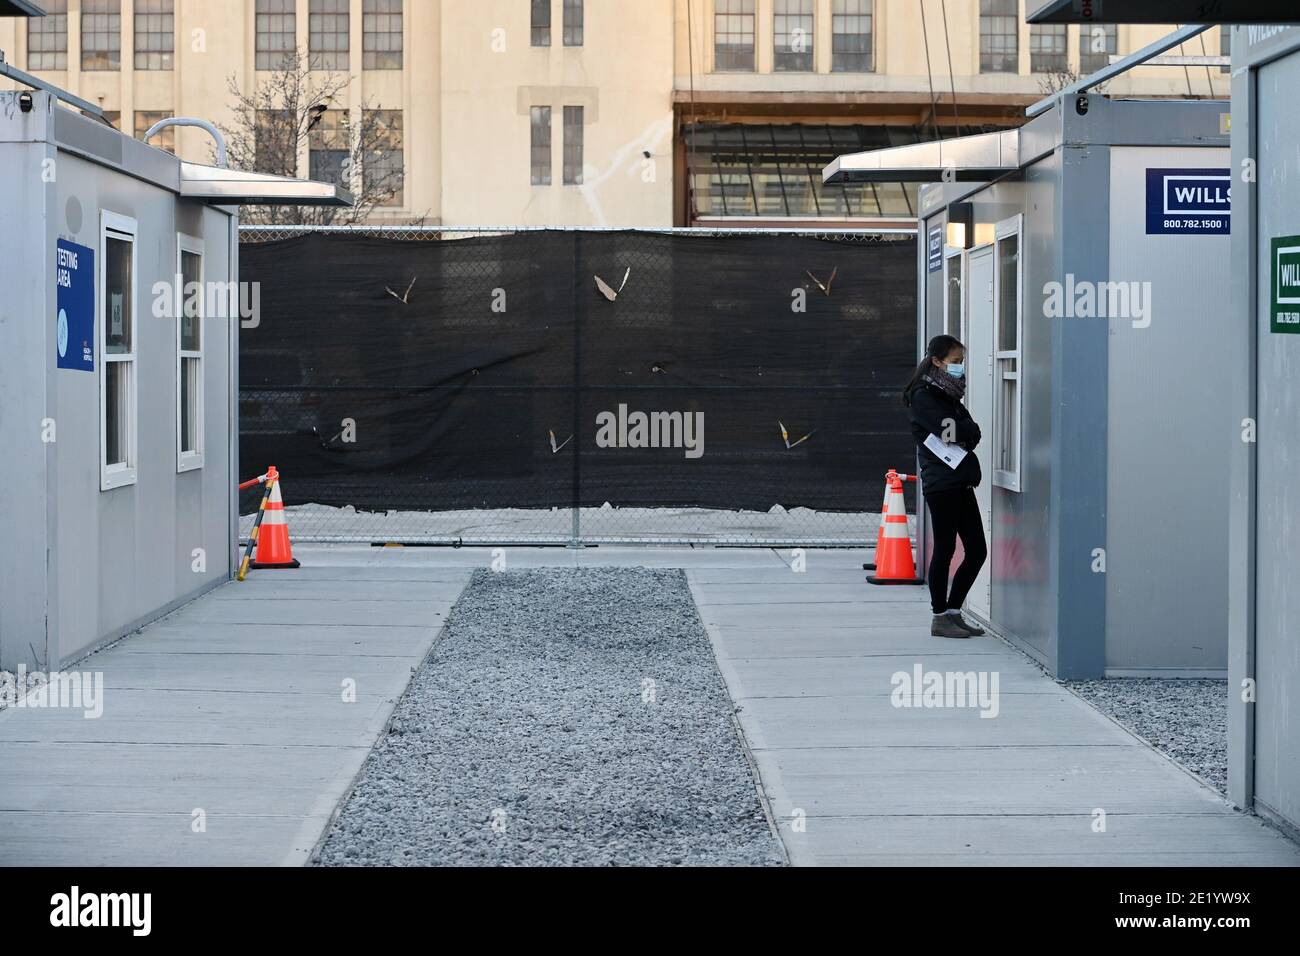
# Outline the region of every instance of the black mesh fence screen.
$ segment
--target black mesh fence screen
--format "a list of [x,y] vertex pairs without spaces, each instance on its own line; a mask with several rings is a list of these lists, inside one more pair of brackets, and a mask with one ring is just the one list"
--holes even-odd
[[461,238],[397,238],[354,232],[313,232],[274,241],[246,234],[241,250],[241,281],[258,284],[259,310],[241,331],[240,455],[248,477],[274,462],[281,472],[293,535],[302,539],[433,542],[706,541],[742,544],[861,544],[874,539],[886,469],[909,470],[915,457],[897,390],[915,362],[915,240],[911,239],[593,231],[537,231]]

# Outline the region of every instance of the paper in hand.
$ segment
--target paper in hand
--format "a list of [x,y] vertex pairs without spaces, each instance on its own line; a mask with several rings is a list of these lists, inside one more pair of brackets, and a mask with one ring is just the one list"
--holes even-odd
[[924,442],[925,447],[951,468],[955,470],[968,453],[958,445],[944,442],[936,436],[931,433]]

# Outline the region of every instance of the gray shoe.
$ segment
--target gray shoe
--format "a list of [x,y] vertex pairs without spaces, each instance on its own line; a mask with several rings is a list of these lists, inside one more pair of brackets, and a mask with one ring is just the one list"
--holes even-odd
[[965,639],[972,636],[972,632],[965,627],[955,615],[942,614],[933,616],[931,631],[932,636],[957,639]]
[[981,636],[986,634],[985,629],[964,619],[964,617],[959,615],[952,615],[953,619],[962,627],[968,631],[971,636]]

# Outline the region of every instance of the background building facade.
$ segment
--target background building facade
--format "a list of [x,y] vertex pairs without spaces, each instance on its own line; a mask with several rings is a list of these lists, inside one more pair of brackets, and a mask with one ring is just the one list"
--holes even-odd
[[[384,148],[364,161],[404,173],[402,190],[370,216],[371,220],[438,224],[619,226],[820,224],[873,225],[915,221],[915,187],[896,184],[823,188],[820,169],[838,154],[1020,124],[1027,103],[1169,32],[1162,26],[1032,27],[1023,22],[1024,0],[356,0],[43,0],[49,17],[0,23],[0,45],[10,62],[102,106],[115,125],[139,135],[164,116],[187,115],[233,123],[233,85],[246,94],[269,80],[287,51],[301,50],[313,68],[345,82],[300,151],[297,175],[340,176],[347,138],[370,109],[385,127]],[[1217,64],[1143,66],[1112,82],[1102,91],[1117,96],[1227,97],[1230,76]],[[166,130],[156,142],[194,161],[210,159],[210,146],[201,131]],[[1223,52],[1217,28],[1175,53],[1210,58]]]

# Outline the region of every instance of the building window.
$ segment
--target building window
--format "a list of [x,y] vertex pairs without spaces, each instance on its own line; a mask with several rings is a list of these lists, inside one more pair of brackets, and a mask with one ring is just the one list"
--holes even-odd
[[297,123],[295,114],[287,109],[256,110],[255,125],[255,171],[290,177],[296,176],[298,164],[297,149]]
[[[143,141],[146,134],[151,127],[163,119],[171,118],[173,114],[167,111],[135,111],[134,116],[134,137]],[[170,126],[165,128],[148,141],[151,145],[175,154],[175,127]]]
[[401,70],[403,65],[403,17],[402,0],[364,0],[363,11],[363,68],[371,70]]
[[565,46],[576,47],[582,46],[584,42],[584,0],[564,0],[563,7],[563,42]]
[[996,346],[995,351],[995,410],[994,484],[1016,492],[1021,490],[1020,460],[1021,450],[1022,391],[1020,383],[1022,336],[1021,301],[1020,216],[1000,222],[996,228],[995,259]]
[[1018,44],[1019,0],[980,0],[980,72],[1004,72],[1015,73],[1019,71],[1018,54]]
[[388,195],[378,205],[396,207],[404,206],[403,114],[401,110],[366,110],[363,117],[371,149],[364,160],[363,173],[366,192],[373,195]]
[[754,0],[715,0],[714,34],[715,44],[715,71],[753,71],[755,67],[755,25]]
[[33,17],[28,19],[28,69],[34,71],[66,70],[68,45],[67,34],[67,0],[47,0],[43,5],[47,12],[45,17]]
[[551,167],[551,108],[547,106],[533,106],[530,112],[531,138],[531,185],[551,185],[552,172]]
[[174,21],[173,0],[135,0],[134,12],[134,67],[138,70],[173,70],[174,36]]
[[882,126],[848,126],[817,124],[701,123],[686,143],[692,224],[697,220],[750,216],[834,219],[916,218],[917,185],[898,182],[824,184],[821,171],[838,156],[880,148],[898,142],[898,130]]
[[296,48],[296,25],[295,0],[256,0],[255,31],[255,67],[259,70],[280,70]]
[[203,327],[204,323],[203,242],[192,237],[179,235],[177,273],[180,283],[177,343],[177,472],[183,472],[203,467]]
[[536,47],[549,47],[551,43],[551,0],[531,0],[531,46]]
[[348,110],[328,109],[321,112],[319,122],[308,132],[309,162],[309,178],[315,181],[333,183],[347,189],[351,187],[344,173],[345,163],[350,154],[351,140]]
[[121,69],[121,29],[120,0],[83,0],[81,18],[81,70],[86,71],[113,71]]
[[563,184],[568,185],[582,185],[583,178],[584,106],[564,106],[563,143]]
[[774,71],[808,72],[813,70],[814,0],[774,0]]
[[832,72],[870,72],[874,70],[872,29],[874,0],[833,0],[832,15]]
[[349,22],[349,0],[310,0],[309,11],[309,51],[311,68],[317,70],[348,70],[350,33]]
[[1066,25],[1031,25],[1030,39],[1031,73],[1066,73],[1069,69],[1067,47],[1068,36]]
[[134,483],[136,479],[136,352],[134,335],[135,321],[135,251],[136,221],[104,210],[101,214],[100,249],[101,265],[99,291],[101,332],[99,336],[100,388],[101,491]]
[[1085,75],[1093,73],[1110,64],[1110,56],[1118,53],[1117,26],[1113,24],[1092,24],[1081,26],[1079,50],[1080,56],[1080,72]]

